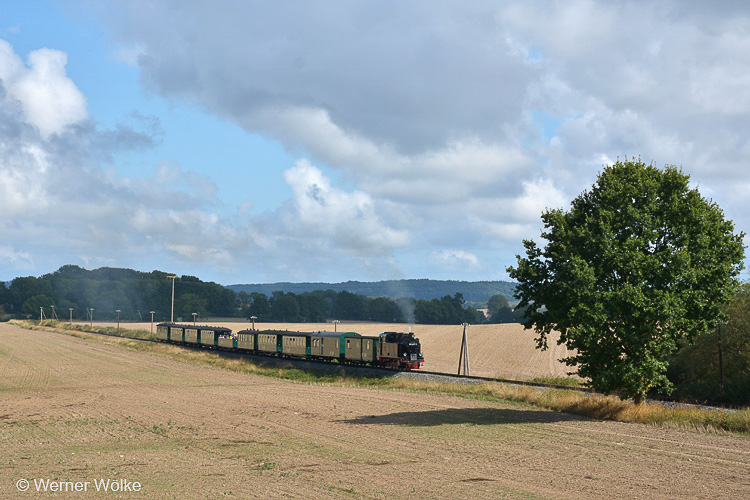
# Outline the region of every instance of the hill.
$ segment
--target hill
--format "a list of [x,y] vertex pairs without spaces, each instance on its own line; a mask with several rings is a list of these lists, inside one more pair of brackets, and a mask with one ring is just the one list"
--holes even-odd
[[255,292],[271,295],[273,291],[291,292],[297,294],[319,290],[333,290],[337,292],[346,291],[351,293],[373,297],[409,297],[417,299],[430,300],[448,295],[452,296],[460,292],[466,301],[472,303],[480,303],[485,302],[493,295],[500,294],[507,298],[510,302],[514,302],[513,293],[516,284],[505,281],[480,281],[476,282],[445,280],[417,279],[404,279],[373,282],[350,281],[339,283],[331,283],[315,282],[295,283],[285,282],[262,284],[238,284],[226,286],[237,293],[243,291],[249,294]]

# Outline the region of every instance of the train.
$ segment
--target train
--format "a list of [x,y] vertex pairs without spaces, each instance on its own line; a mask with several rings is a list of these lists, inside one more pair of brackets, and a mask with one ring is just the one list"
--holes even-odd
[[293,331],[244,329],[235,333],[229,328],[210,326],[170,323],[158,323],[157,328],[157,340],[165,342],[262,355],[320,361],[337,362],[341,364],[362,365],[402,370],[419,369],[424,362],[420,341],[412,332],[385,332],[376,336],[364,336],[354,332],[319,331],[315,332],[297,332]]

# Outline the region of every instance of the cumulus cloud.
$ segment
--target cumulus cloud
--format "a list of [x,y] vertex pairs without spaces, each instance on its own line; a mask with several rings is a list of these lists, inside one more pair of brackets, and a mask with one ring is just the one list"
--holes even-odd
[[337,246],[347,249],[365,249],[370,253],[378,254],[406,244],[408,240],[405,231],[396,230],[386,226],[376,212],[372,199],[368,194],[358,191],[348,193],[333,187],[322,171],[304,159],[298,161],[294,167],[284,172],[284,179],[293,189],[293,210],[286,218],[287,230],[290,236],[302,235],[313,238],[324,237]]
[[5,261],[10,262],[19,267],[30,269],[33,265],[33,261],[30,254],[27,252],[18,252],[13,247],[6,245],[0,245],[0,261]]
[[36,127],[44,139],[48,139],[50,135],[62,133],[67,126],[78,123],[87,118],[86,98],[66,74],[67,55],[60,51],[45,48],[33,51],[28,55],[28,67],[24,65],[7,41],[0,39],[0,76],[9,98],[14,99],[19,103],[23,111],[24,121]]
[[460,250],[448,250],[446,249],[439,252],[432,252],[430,256],[433,261],[439,266],[443,268],[458,269],[473,269],[479,265],[479,259],[473,253]]

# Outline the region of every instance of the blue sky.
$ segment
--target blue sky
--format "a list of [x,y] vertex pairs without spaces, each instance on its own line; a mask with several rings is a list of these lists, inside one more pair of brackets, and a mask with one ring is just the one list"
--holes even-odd
[[593,183],[602,166],[620,158],[638,156],[650,163],[680,165],[704,195],[719,203],[738,231],[750,232],[750,168],[750,9],[743,2],[705,6],[700,2],[452,2],[120,1],[39,1],[0,1],[0,190],[0,279],[45,274],[65,265],[125,267],[193,275],[224,284],[283,281],[332,281],[419,278],[470,280],[506,279],[525,238],[539,239],[541,211],[563,207]]

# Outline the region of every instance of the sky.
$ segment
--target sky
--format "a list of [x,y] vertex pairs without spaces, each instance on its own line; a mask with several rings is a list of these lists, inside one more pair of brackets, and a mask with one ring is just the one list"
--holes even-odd
[[591,187],[604,166],[627,158],[680,167],[703,196],[716,202],[739,231],[750,233],[750,6],[744,1],[474,1],[340,1],[40,0],[0,0],[0,280],[43,275],[70,263],[90,269],[106,266],[189,275],[220,284],[425,278],[477,281],[509,279],[506,270],[524,250],[522,239],[540,240],[543,210],[568,207],[575,197]]

